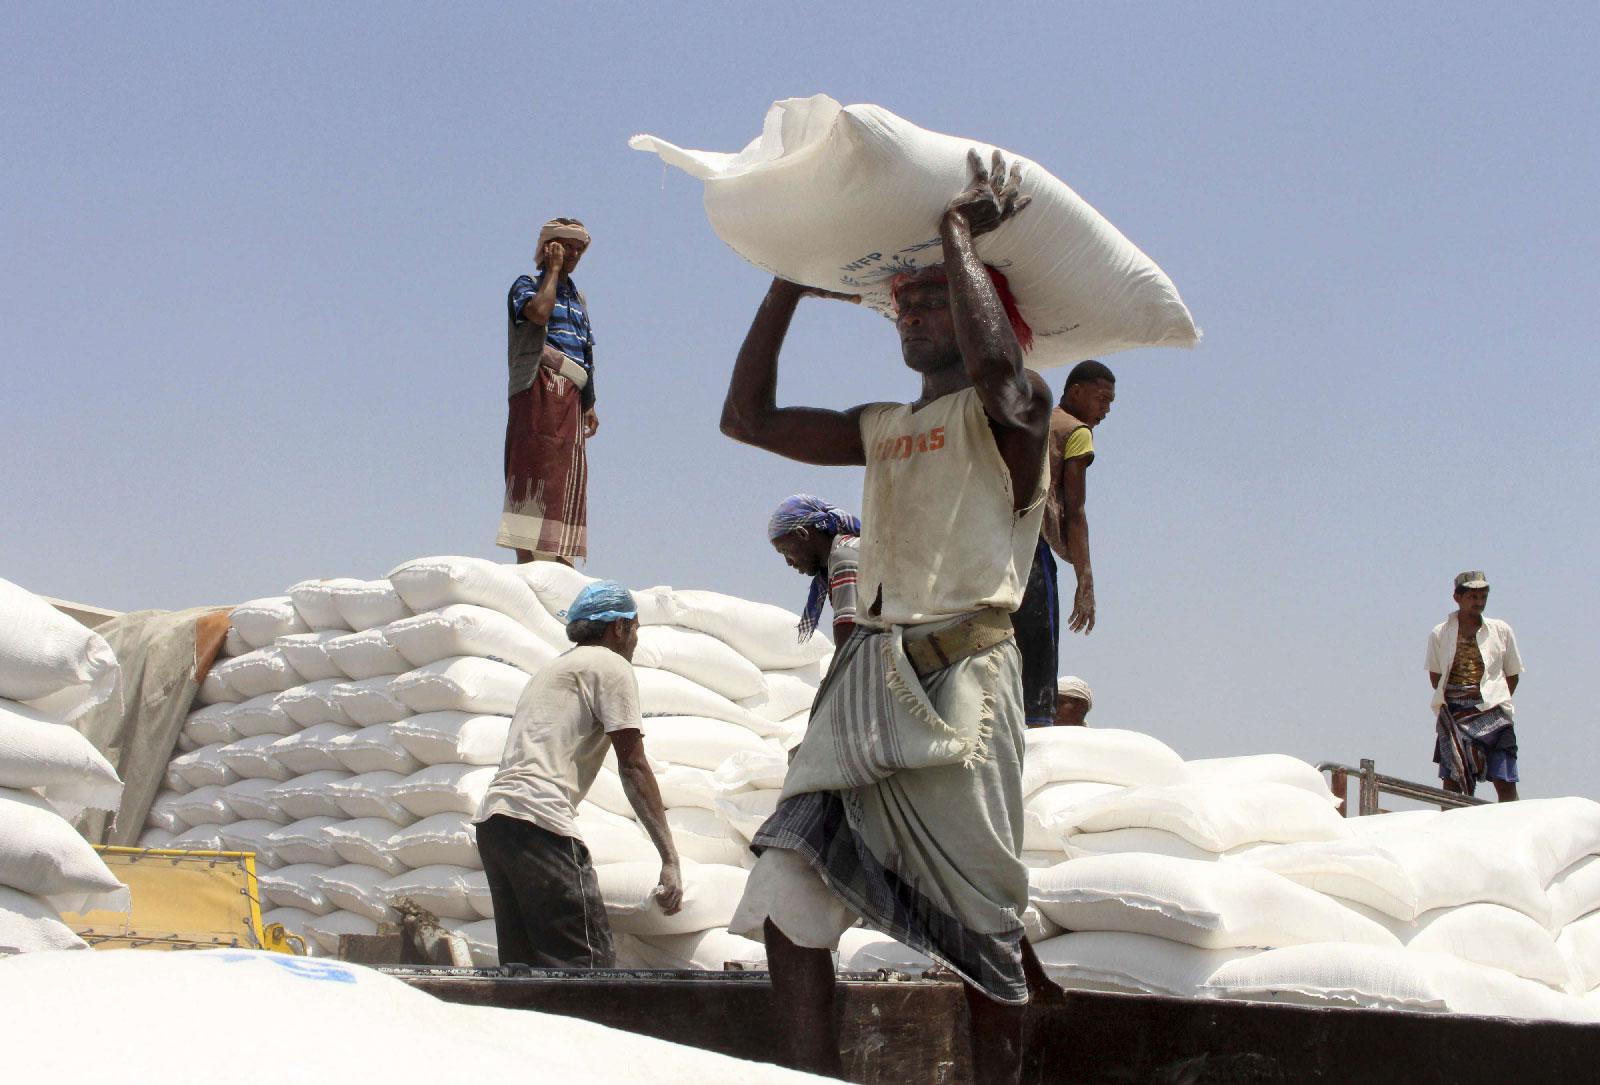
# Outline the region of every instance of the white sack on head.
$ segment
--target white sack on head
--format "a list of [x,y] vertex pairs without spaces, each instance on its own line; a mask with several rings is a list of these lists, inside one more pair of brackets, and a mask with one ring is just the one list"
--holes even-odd
[[[776,101],[766,116],[761,135],[737,154],[687,150],[645,134],[630,139],[631,148],[652,152],[705,183],[704,202],[712,227],[734,251],[763,270],[805,285],[862,296],[864,305],[892,316],[889,282],[895,273],[942,262],[938,225],[948,202],[971,184],[968,153],[976,148],[988,165],[993,144],[927,131],[874,104],[842,105],[825,94]],[[1022,314],[1033,328],[1036,344],[1027,361],[1037,367],[1059,365],[1138,346],[1194,346],[1200,335],[1169,277],[1075,191],[1032,160],[1005,152],[1022,170],[1021,191],[1033,200],[1017,217],[976,240],[979,258],[1005,272]]]
[[50,717],[69,723],[95,706],[117,697],[121,671],[110,645],[100,636],[54,608],[42,598],[8,580],[0,579],[0,698],[26,702]]

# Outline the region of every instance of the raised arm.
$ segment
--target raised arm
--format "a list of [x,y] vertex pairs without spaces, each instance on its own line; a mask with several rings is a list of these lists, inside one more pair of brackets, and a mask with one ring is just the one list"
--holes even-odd
[[522,307],[521,316],[533,324],[547,326],[555,305],[558,284],[566,256],[565,250],[558,242],[552,241],[546,244],[544,255],[544,275],[537,292]]
[[848,411],[798,407],[778,408],[776,402],[778,356],[798,303],[805,295],[844,298],[848,296],[812,290],[781,279],[774,279],[758,310],[737,357],[721,419],[720,430],[729,437],[797,461],[818,465],[864,465],[865,457],[860,435],[859,407]]
[[939,224],[955,330],[966,370],[996,432],[997,443],[1011,470],[1018,509],[1026,504],[1044,468],[1042,449],[1048,433],[1052,397],[1043,379],[1023,366],[1023,353],[996,290],[975,250],[974,238],[992,230],[1025,208],[1032,198],[1019,194],[1020,166],[1014,163],[1008,175],[1000,152],[993,153],[992,174],[974,148],[968,159],[974,177],[971,186],[952,201]]

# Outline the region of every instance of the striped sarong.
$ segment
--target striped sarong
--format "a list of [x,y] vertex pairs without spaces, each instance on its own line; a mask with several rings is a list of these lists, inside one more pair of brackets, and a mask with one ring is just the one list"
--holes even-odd
[[511,397],[505,447],[505,500],[496,542],[499,546],[580,560],[587,556],[587,462],[582,422],[581,387],[561,371],[563,362],[580,376],[583,371],[547,344],[543,363],[539,365],[530,387]]

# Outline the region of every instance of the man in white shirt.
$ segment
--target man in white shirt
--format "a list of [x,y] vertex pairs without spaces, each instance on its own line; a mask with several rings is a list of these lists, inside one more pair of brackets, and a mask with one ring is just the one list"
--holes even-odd
[[568,636],[577,645],[539,671],[529,682],[516,707],[500,768],[489,785],[477,817],[477,842],[492,897],[500,961],[540,967],[615,967],[615,951],[593,864],[575,824],[576,809],[601,768],[608,749],[615,749],[623,790],[663,861],[655,899],[669,915],[681,907],[681,872],[656,781],[644,752],[638,687],[631,661],[637,642],[637,608],[629,591],[612,581],[598,581],[584,587],[565,614]]
[[1490,589],[1484,571],[1474,569],[1455,576],[1453,596],[1458,608],[1430,632],[1426,666],[1434,692],[1431,705],[1436,714],[1435,758],[1446,790],[1472,794],[1479,779],[1492,781],[1500,802],[1518,799],[1517,741],[1514,729],[1512,697],[1524,670],[1511,626],[1502,620],[1483,617]]

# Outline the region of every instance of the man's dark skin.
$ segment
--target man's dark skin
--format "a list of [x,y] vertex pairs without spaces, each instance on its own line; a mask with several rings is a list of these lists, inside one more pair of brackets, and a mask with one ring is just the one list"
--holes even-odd
[[[826,572],[828,560],[832,550],[834,538],[824,532],[807,527],[803,527],[772,540],[773,547],[791,568],[810,578]],[[843,644],[855,627],[853,621],[841,621],[836,618],[833,624],[835,644]]]
[[[972,184],[949,204],[939,224],[948,283],[910,281],[899,290],[897,324],[904,363],[922,379],[914,409],[974,386],[1011,477],[1016,509],[1023,508],[1040,481],[1053,398],[1044,380],[1024,367],[1022,351],[972,241],[1022,210],[1030,198],[1019,195],[1020,167],[1007,171],[998,151],[988,169],[975,149],[969,155]],[[721,419],[721,432],[737,440],[810,465],[865,466],[859,406],[845,411],[776,405],[777,357],[799,300],[806,296],[856,299],[807,288],[779,279],[772,282],[738,355]],[[834,970],[830,951],[794,945],[769,919],[764,930],[776,1001],[794,1015],[788,1034],[791,1067],[836,1077],[843,1076],[834,1009]],[[968,984],[974,1075],[980,1085],[1019,1082],[1026,1007],[999,1004]],[[1024,965],[1033,997],[1059,990],[1045,975],[1027,939],[1022,940]]]
[[[1066,540],[1075,574],[1076,586],[1073,609],[1066,624],[1071,632],[1091,633],[1095,623],[1095,600],[1086,511],[1086,478],[1089,456],[1080,456],[1064,461],[1061,481],[1063,506],[1067,513]],[[1115,382],[1101,380],[1079,382],[1068,387],[1063,394],[1063,409],[1093,430],[1109,413],[1115,397]]]
[[[1475,637],[1481,627],[1490,589],[1486,587],[1473,589],[1464,588],[1455,591],[1452,596],[1458,607],[1458,636]],[[1496,791],[1498,802],[1515,801],[1519,798],[1516,783],[1495,780],[1491,781]],[[1520,675],[1507,675],[1506,681],[1510,693],[1514,696]],[[1443,780],[1444,791],[1461,792],[1461,787],[1452,779]],[[1431,687],[1437,689],[1442,678],[1440,674],[1429,671]]]

